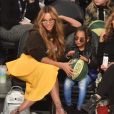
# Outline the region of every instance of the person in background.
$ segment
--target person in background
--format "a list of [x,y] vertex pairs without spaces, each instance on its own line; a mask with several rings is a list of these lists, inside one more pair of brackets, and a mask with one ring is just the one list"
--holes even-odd
[[25,18],[26,16],[30,21],[31,19],[31,23],[35,23],[34,22],[40,10],[39,1],[40,0],[24,0],[27,1],[27,10],[25,14]]
[[[74,32],[76,28],[82,26],[82,23],[73,18],[63,15],[59,15],[59,18],[62,19],[62,20],[64,24],[64,29],[65,41],[70,40],[71,39],[72,41],[72,38],[68,39],[67,38],[70,34]],[[70,42],[68,42],[69,44],[70,46]]]
[[75,3],[79,4],[82,9],[83,9],[85,15],[85,10],[88,5],[91,1],[92,0],[75,0]]
[[70,110],[71,112],[72,106],[72,102],[71,97],[72,89],[75,83],[78,83],[79,91],[78,102],[76,103],[77,105],[77,110],[80,112],[82,108],[82,105],[84,101],[89,83],[95,80],[97,76],[97,65],[96,54],[94,50],[93,52],[94,48],[93,46],[92,48],[91,39],[91,35],[89,29],[88,29],[85,27],[81,26],[80,28],[79,26],[75,32],[74,37],[74,48],[69,51],[68,50],[67,56],[71,57],[72,59],[77,58],[75,59],[80,59],[87,63],[88,64],[88,68],[89,68],[88,74],[84,75],[82,80],[78,81],[76,81],[72,80],[70,75],[67,76],[69,77],[66,77],[64,84],[64,95],[66,103],[66,104]]
[[84,25],[88,26],[92,21],[98,20],[102,20],[106,22],[106,21],[108,17],[114,10],[114,3],[113,5],[112,0],[92,0],[91,2],[87,7],[85,13],[85,18]]
[[22,55],[17,59],[13,61],[9,62],[6,63],[7,68],[10,75],[18,78],[26,82],[25,97],[25,102],[21,104],[18,108],[12,111],[11,114],[17,114],[29,107],[37,101],[41,100],[42,98],[50,92],[51,95],[56,109],[56,114],[66,114],[61,103],[59,95],[59,89],[57,77],[58,69],[61,69],[65,71],[67,75],[72,75],[73,70],[68,62],[60,62],[62,55],[64,55],[64,37],[62,24],[60,18],[59,19],[56,9],[51,6],[46,6],[41,9],[37,18],[35,22],[34,29],[30,31],[29,36],[25,45],[24,51]]
[[[114,73],[114,50],[113,52],[114,48],[114,11],[109,17],[106,22],[105,31],[106,32],[102,34],[100,38],[99,46],[98,51],[98,58],[101,69],[102,70],[104,71],[104,74],[103,74],[101,82],[100,82],[95,95],[93,95],[87,104],[85,104],[83,108],[87,111],[90,112],[96,111],[95,110],[96,106],[98,102],[102,99],[107,98],[109,99],[109,102],[111,113],[112,114],[114,113],[114,88],[113,90],[114,86],[114,75],[113,77]],[[106,65],[102,63],[104,53],[107,54],[108,58],[108,64]]]
[[26,31],[30,30],[33,26],[31,23],[33,23],[40,9],[39,5],[39,1],[37,0],[33,0],[31,3],[31,0],[1,0],[1,7],[0,16],[1,14],[0,23],[0,35],[1,39],[8,41],[16,42],[20,41],[19,40]]

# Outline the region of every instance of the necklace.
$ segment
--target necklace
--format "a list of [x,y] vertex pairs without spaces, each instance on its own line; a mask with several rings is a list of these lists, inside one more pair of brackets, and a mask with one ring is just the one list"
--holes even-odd
[[48,39],[52,42],[53,42],[53,38]]
[[21,19],[23,20],[25,16],[27,7],[27,1],[23,0],[21,1],[24,3],[25,3],[24,11],[22,5],[22,4],[20,0],[18,0],[19,9],[21,14],[22,14]]

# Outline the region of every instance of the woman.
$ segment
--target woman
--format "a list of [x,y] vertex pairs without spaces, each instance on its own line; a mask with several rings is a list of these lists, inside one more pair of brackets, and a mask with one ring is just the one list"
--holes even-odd
[[[110,105],[111,109],[111,110],[114,114],[114,88],[113,90],[114,86],[114,50],[113,52],[114,48],[114,11],[109,17],[106,23],[105,32],[101,37],[100,40],[98,52],[98,57],[100,62],[99,63],[101,64],[101,68],[104,72],[104,74],[100,83],[98,87],[97,92],[94,96],[93,95],[91,99],[87,104],[87,105],[84,109],[88,111],[92,111],[90,109],[90,106],[92,110],[93,105],[95,108],[97,101],[98,101],[102,98],[106,97],[107,99],[108,97]],[[108,55],[109,61],[107,62],[109,62],[108,66],[103,65],[102,62],[103,55],[104,53]],[[93,109],[94,111],[94,108]],[[87,110],[88,109],[90,110]]]
[[110,17],[110,15],[114,10],[114,5],[111,0],[92,0],[91,2],[87,7],[85,13],[85,20],[84,24],[87,26],[93,21],[97,20],[101,20],[106,21],[108,17],[109,15]]
[[14,76],[20,79],[25,81],[26,83],[25,97],[26,101],[17,109],[11,112],[13,113],[10,114],[16,114],[27,108],[37,101],[40,100],[47,94],[51,91],[51,95],[55,105],[56,109],[56,114],[65,114],[65,112],[62,106],[59,96],[58,81],[56,80],[57,74],[59,68],[64,70],[68,75],[72,75],[72,70],[69,64],[69,63],[58,62],[63,54],[64,54],[64,38],[61,20],[60,20],[56,11],[53,7],[49,6],[45,6],[47,7],[42,8],[36,20],[35,25],[35,29],[30,31],[28,39],[25,46],[24,52],[19,59],[6,63],[8,70],[9,73]]
[[2,0],[0,1],[1,6],[0,17],[1,15],[0,20],[0,35],[1,39],[8,41],[17,42],[18,42],[25,32],[31,29],[32,29],[33,25],[30,23],[33,23],[40,9],[39,4],[39,0],[32,0],[32,3],[31,0]]

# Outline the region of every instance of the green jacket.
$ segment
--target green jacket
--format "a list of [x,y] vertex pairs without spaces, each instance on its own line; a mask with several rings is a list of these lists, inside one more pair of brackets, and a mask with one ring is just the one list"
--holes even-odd
[[[92,7],[88,7],[86,8],[85,17],[84,25],[88,26],[92,21],[99,20],[99,12],[100,8],[94,6]],[[106,21],[108,17],[114,10],[114,6],[113,4],[110,8],[110,9],[106,7],[103,8],[103,13],[104,17],[103,21]],[[101,15],[101,14],[100,13],[100,15]]]

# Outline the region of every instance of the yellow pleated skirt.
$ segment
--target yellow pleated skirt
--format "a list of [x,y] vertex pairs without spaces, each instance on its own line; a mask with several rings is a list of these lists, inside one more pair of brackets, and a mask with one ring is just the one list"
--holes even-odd
[[9,73],[14,76],[21,80],[25,81],[26,82],[25,99],[32,101],[37,101],[42,99],[46,95],[50,92],[53,87],[55,83],[57,78],[58,70],[59,68],[55,66],[39,62],[35,60],[35,59],[28,55],[22,54],[19,58],[13,61],[9,62],[6,63],[7,68]]

